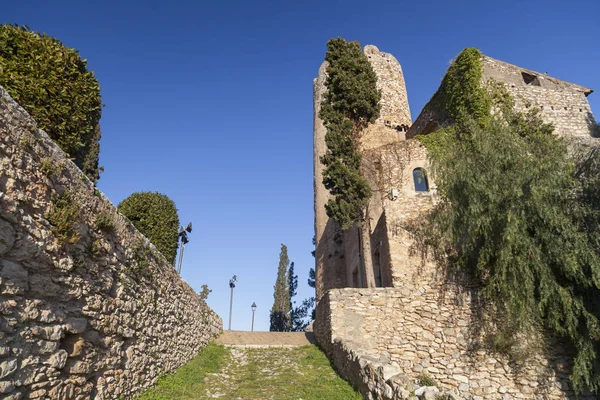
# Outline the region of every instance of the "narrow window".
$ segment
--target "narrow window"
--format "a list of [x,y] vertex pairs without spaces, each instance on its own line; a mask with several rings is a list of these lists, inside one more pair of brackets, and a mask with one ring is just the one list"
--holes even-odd
[[382,282],[382,276],[380,254],[379,250],[377,250],[374,255],[373,260],[374,266],[373,264],[375,282],[375,286],[378,287],[383,287]]
[[426,174],[424,169],[420,168],[417,168],[413,170],[413,177],[415,189],[416,192],[428,192],[429,190],[428,182]]
[[541,86],[540,82],[537,76],[535,75],[524,72],[521,72],[522,77],[524,82],[526,85],[535,86]]

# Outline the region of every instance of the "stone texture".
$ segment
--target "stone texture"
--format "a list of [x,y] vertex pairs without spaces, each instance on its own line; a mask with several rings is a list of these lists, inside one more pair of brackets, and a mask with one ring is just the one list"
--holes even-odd
[[[0,88],[0,392],[5,399],[108,399],[131,398],[154,383],[160,375],[174,370],[188,361],[221,331],[222,321],[175,271],[173,267],[135,227],[119,214],[110,202],[36,125],[35,121]],[[52,198],[67,189],[80,209],[77,227],[81,238],[76,244],[59,243],[46,218],[53,206]],[[101,213],[109,214],[115,227],[113,233],[104,233],[95,228],[96,216]],[[47,176],[39,166],[48,158],[62,166],[61,171]],[[135,247],[147,249],[144,258],[136,258],[133,251]]]
[[[320,158],[326,151],[324,140],[325,130],[318,115],[326,77],[326,64],[322,65],[314,82],[314,165],[317,311],[313,329],[317,340],[339,372],[353,383],[369,399],[441,398],[446,399],[524,399],[537,398],[554,399],[575,398],[569,382],[570,359],[559,342],[549,344],[547,353],[534,345],[542,341],[535,334],[521,339],[522,353],[527,349],[527,363],[519,368],[506,357],[493,353],[482,345],[484,338],[482,331],[484,317],[476,286],[460,277],[447,277],[421,248],[414,236],[423,216],[438,200],[435,182],[428,173],[428,191],[417,192],[413,173],[418,167],[427,173],[430,169],[426,149],[413,136],[434,131],[440,123],[437,110],[425,109],[412,126],[402,71],[396,59],[372,46],[365,46],[365,52],[378,76],[378,86],[382,92],[382,115],[360,138],[363,171],[374,193],[369,203],[367,220],[371,243],[366,256],[372,258],[378,288],[362,289],[360,254],[363,248],[358,229],[343,231],[327,217],[324,207],[330,195],[323,186]],[[491,78],[504,83],[515,99],[517,109],[540,107],[545,120],[554,124],[559,135],[572,137],[590,146],[598,141],[589,135],[594,122],[586,97],[591,90],[492,59],[484,56],[484,82]],[[445,392],[437,394],[434,389],[420,388],[415,381],[421,374],[433,378]],[[524,71],[537,76],[541,86],[526,85],[522,75]],[[579,398],[592,399],[593,395],[585,394]]]

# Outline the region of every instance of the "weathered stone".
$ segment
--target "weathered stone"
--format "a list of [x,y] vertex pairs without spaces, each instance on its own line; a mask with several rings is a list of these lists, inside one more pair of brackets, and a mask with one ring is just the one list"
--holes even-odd
[[27,287],[28,274],[27,270],[18,264],[7,260],[0,260],[0,277],[5,287],[2,293],[9,294],[23,294]]
[[0,256],[4,255],[10,250],[11,250],[15,242],[16,238],[16,232],[12,226],[9,222],[5,220],[0,218]]
[[46,364],[53,368],[57,369],[61,369],[65,366],[67,358],[67,352],[63,349],[62,349],[57,352],[51,355],[45,362],[45,364]]
[[67,332],[72,334],[76,334],[81,333],[85,331],[87,326],[87,320],[84,318],[70,318],[68,319],[67,319],[65,327]]
[[14,372],[16,371],[18,367],[18,363],[17,359],[10,359],[0,362],[0,379],[3,379],[9,376]]
[[10,381],[0,381],[0,394],[6,394],[11,392],[15,389],[15,385]]

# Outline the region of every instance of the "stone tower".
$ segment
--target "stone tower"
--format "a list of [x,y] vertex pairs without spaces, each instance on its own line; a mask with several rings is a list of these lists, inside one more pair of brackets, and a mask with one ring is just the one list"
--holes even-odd
[[[353,279],[348,272],[350,266],[358,257],[358,235],[351,232],[342,232],[338,225],[327,216],[324,207],[330,197],[329,193],[322,183],[322,175],[324,167],[319,158],[326,153],[325,135],[326,131],[319,116],[321,100],[326,89],[327,63],[323,62],[314,81],[314,202],[315,212],[316,264],[317,300],[326,289],[351,286],[349,280]],[[375,46],[366,45],[363,52],[368,58],[377,77],[377,86],[382,92],[380,116],[363,134],[359,143],[362,152],[404,140],[406,132],[412,123],[402,68],[396,58],[390,54],[382,52]]]

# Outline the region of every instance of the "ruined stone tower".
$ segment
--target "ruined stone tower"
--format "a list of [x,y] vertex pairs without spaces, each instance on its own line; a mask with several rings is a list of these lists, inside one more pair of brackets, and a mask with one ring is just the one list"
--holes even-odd
[[[326,89],[325,85],[327,64],[324,62],[319,69],[317,77],[314,81],[314,197],[315,214],[317,298],[327,289],[352,286],[352,269],[358,263],[358,235],[355,229],[344,233],[326,214],[324,207],[330,197],[322,182],[322,175],[324,167],[319,158],[326,153],[325,136],[326,130],[319,116],[321,100]],[[378,79],[377,84],[382,94],[380,103],[381,109],[379,118],[364,132],[360,142],[361,152],[368,152],[380,147],[404,140],[406,132],[412,123],[403,73],[399,62],[390,54],[382,52],[375,46],[367,45],[364,50]],[[375,205],[375,209],[382,208]]]

